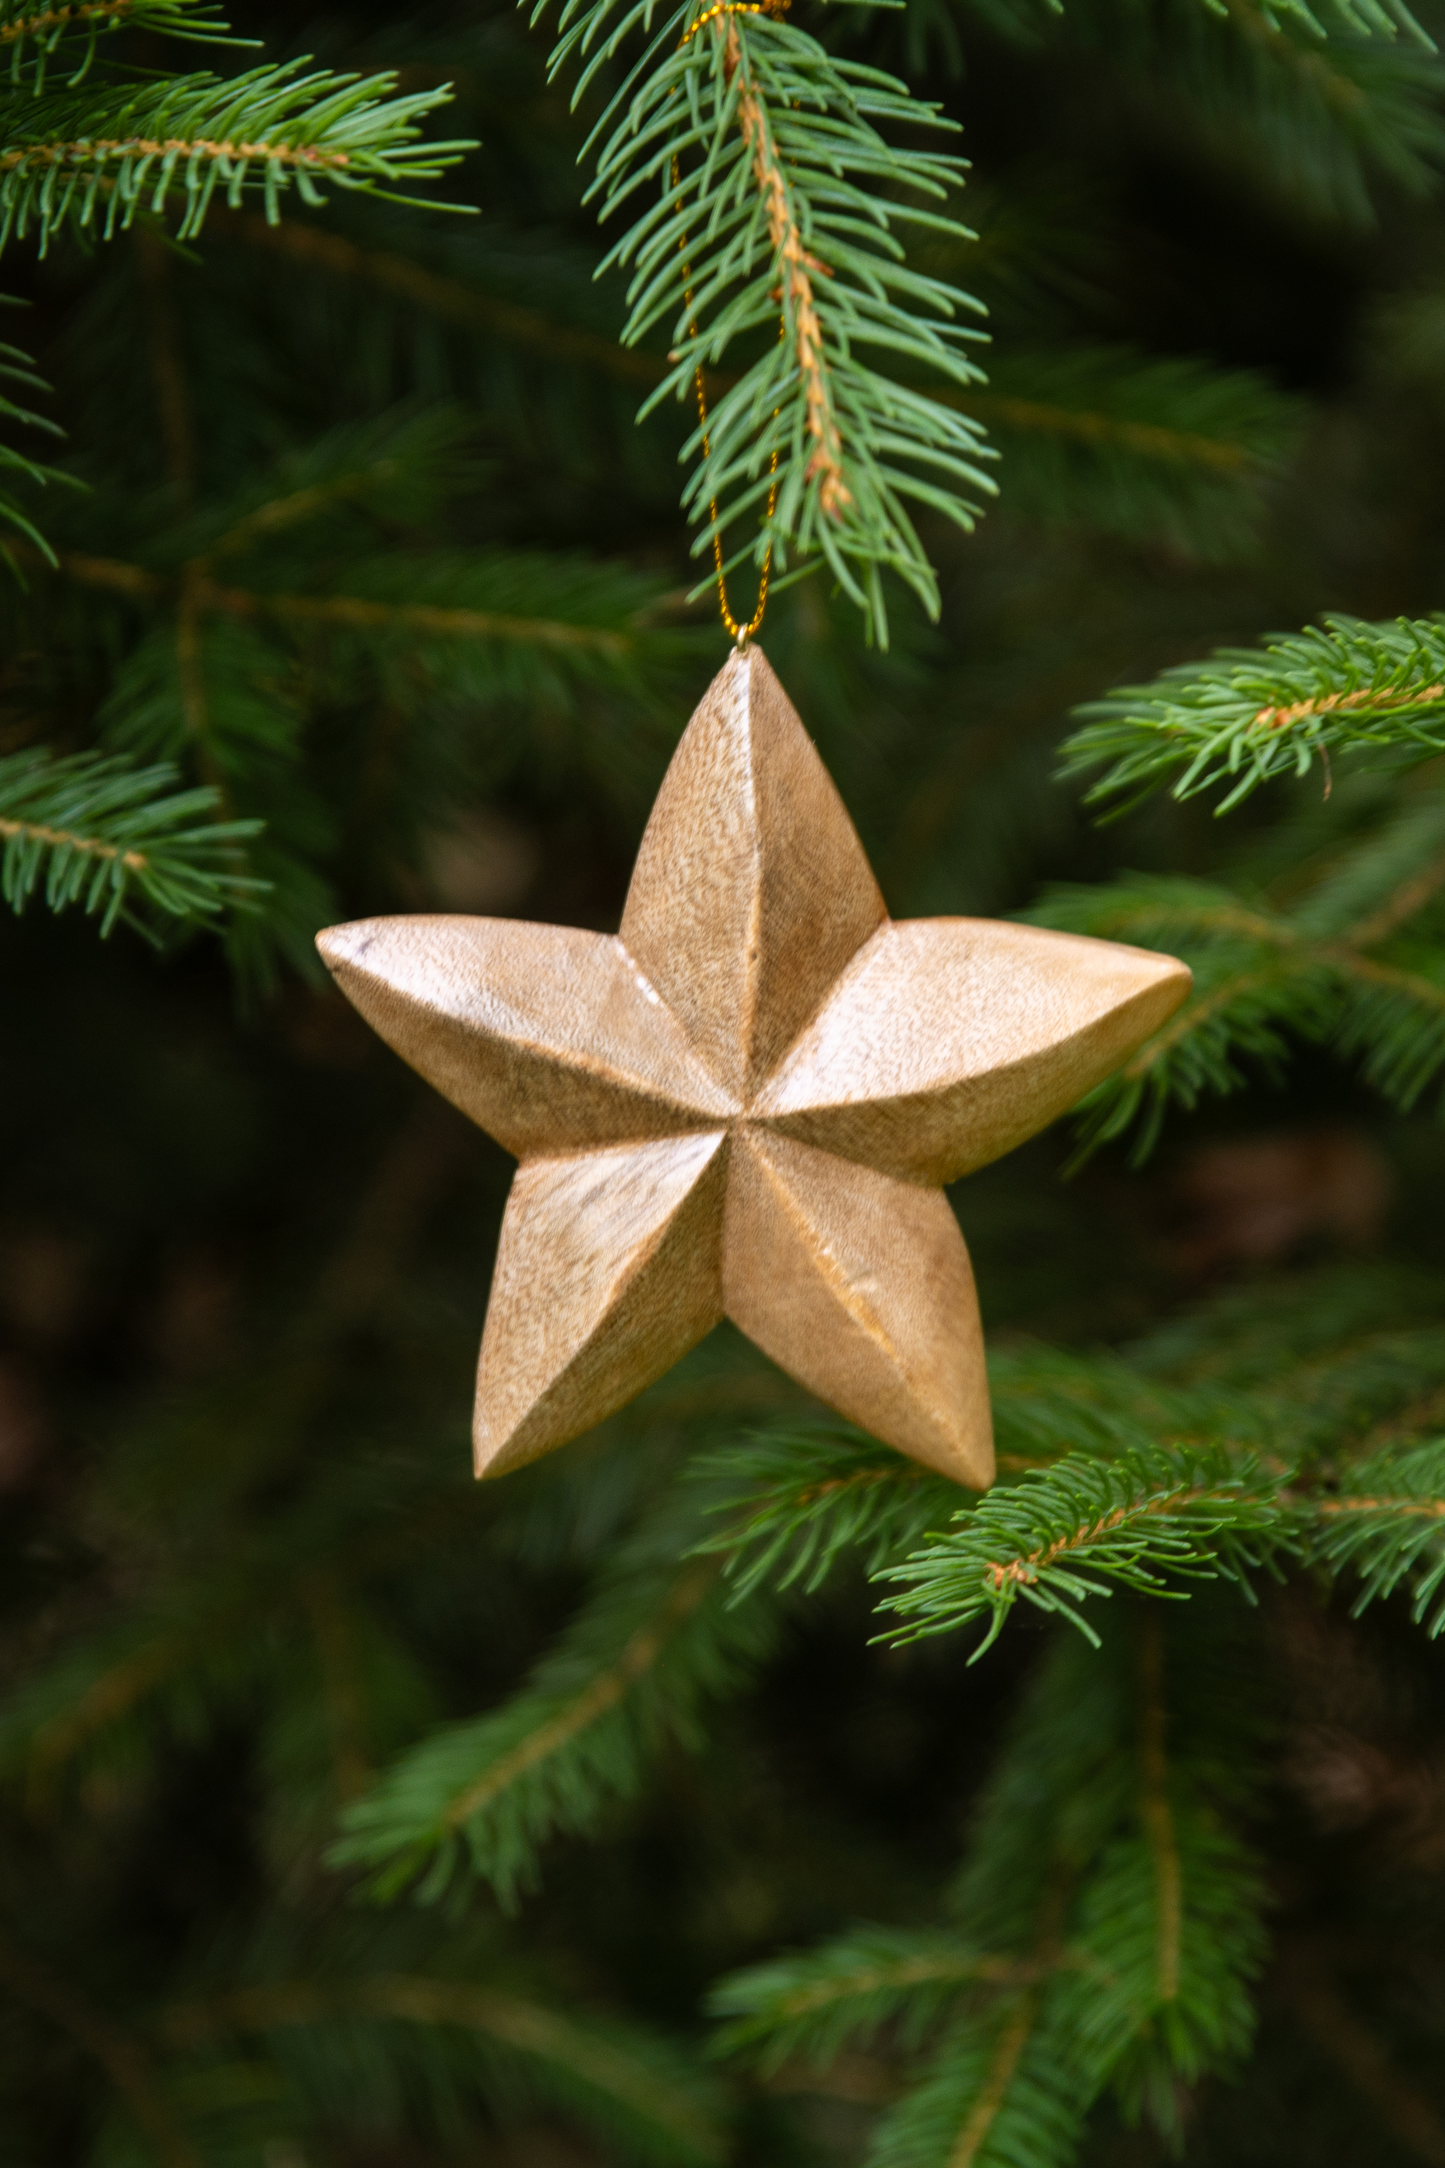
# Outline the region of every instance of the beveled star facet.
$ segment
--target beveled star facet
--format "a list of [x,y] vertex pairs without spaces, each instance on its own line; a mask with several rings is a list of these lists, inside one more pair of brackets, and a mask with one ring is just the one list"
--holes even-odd
[[1185,998],[1190,973],[1176,960],[1130,947],[994,921],[954,918],[892,922],[841,799],[774,674],[756,647],[733,655],[699,705],[672,759],[644,835],[618,935],[481,917],[419,916],[365,920],[323,932],[318,946],[343,991],[390,1046],[520,1161],[504,1216],[480,1358],[474,1434],[478,1475],[503,1474],[589,1428],[654,1381],[726,1315],[795,1379],[888,1444],[972,1488],[992,1480],[993,1450],[980,1321],[967,1249],[942,1186],[1000,1156],[1053,1120],[1138,1046]]

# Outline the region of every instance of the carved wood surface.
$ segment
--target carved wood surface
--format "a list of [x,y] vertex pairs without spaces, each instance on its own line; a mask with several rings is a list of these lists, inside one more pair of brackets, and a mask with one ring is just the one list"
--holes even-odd
[[733,654],[704,697],[677,748],[645,831],[618,936],[504,920],[425,915],[360,921],[323,932],[317,944],[342,990],[391,1047],[521,1161],[506,1208],[481,1351],[474,1432],[478,1475],[506,1473],[588,1428],[636,1395],[727,1315],[794,1378],[887,1443],[975,1489],[993,1479],[993,1449],[981,1330],[968,1252],[942,1185],[1005,1153],[1070,1107],[1166,1019],[1188,992],[1187,968],[1153,952],[1000,922],[955,918],[892,922],[837,790],[760,649]]

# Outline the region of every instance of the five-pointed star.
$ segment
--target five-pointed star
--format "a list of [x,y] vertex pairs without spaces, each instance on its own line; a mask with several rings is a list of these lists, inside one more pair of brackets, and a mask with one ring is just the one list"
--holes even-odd
[[998,922],[957,918],[892,922],[840,797],[765,658],[755,647],[732,656],[698,707],[669,767],[643,838],[618,936],[507,920],[432,915],[365,920],[323,932],[318,945],[343,991],[395,1051],[520,1160],[506,1209],[481,1351],[475,1421],[477,1474],[507,1472],[589,1428],[663,1373],[725,1315],[804,1386],[892,1446],[974,1488],[993,1479],[993,1450],[980,1321],[967,1251],[942,1185],[1010,1150],[1064,1111],[1150,1034],[1185,997],[1190,975],[1176,960],[1128,947]]

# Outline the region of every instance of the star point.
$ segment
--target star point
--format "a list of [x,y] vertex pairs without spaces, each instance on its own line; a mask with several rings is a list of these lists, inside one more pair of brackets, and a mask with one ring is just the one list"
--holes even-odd
[[981,1329],[968,1251],[942,1185],[1006,1152],[1065,1111],[1162,1023],[1188,992],[1186,967],[1153,951],[970,918],[892,922],[844,805],[765,657],[754,647],[730,657],[684,731],[646,828],[618,936],[512,921],[436,916],[375,919],[327,930],[317,942],[341,989],[393,1049],[520,1160],[505,1212],[479,1363],[475,1432],[477,1474],[504,1474],[592,1426],[653,1382],[726,1315],[801,1384],[890,1445],[974,1489],[993,1480],[993,1451]]

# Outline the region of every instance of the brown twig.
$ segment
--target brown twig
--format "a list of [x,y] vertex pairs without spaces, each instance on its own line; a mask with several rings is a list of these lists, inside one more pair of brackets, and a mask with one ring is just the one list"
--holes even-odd
[[[273,617],[285,622],[430,632],[443,637],[521,640],[565,648],[589,648],[606,654],[625,655],[633,644],[632,635],[616,630],[492,612],[418,604],[392,604],[359,597],[273,594],[219,584],[192,566],[181,578],[181,608],[192,620],[187,660],[195,667],[195,642],[200,618],[209,611],[241,619]],[[126,562],[67,551],[59,559],[61,571],[77,581],[151,603],[163,603],[177,594],[176,581]],[[187,695],[188,728],[198,728],[193,716],[204,722],[204,687],[200,688],[195,706]]]
[[449,637],[525,640],[556,647],[589,648],[620,657],[634,644],[629,634],[602,627],[579,626],[551,620],[520,617],[502,613],[416,604],[389,604],[356,597],[275,595],[219,586],[207,581],[198,590],[202,605],[236,617],[275,617],[287,622],[382,628],[390,626]]
[[[791,329],[799,373],[804,389],[806,427],[814,445],[806,470],[807,479],[819,478],[819,502],[824,513],[839,519],[853,497],[845,482],[841,440],[833,407],[822,329],[814,298],[813,277],[832,275],[804,246],[762,101],[747,81],[745,70],[738,98],[738,123],[753,164],[780,276],[786,321]],[[726,20],[724,68],[730,79],[743,67],[743,48],[733,19]]]
[[349,152],[264,142],[250,143],[204,138],[155,139],[136,137],[123,139],[92,138],[61,143],[26,146],[0,154],[0,172],[15,171],[29,164],[54,166],[100,162],[112,156],[147,158],[200,154],[240,162],[259,160],[269,163],[333,170],[351,165]]
[[1061,407],[991,391],[961,391],[931,387],[928,395],[937,402],[963,412],[980,421],[1041,435],[1070,437],[1087,444],[1104,443],[1177,463],[1183,462],[1231,474],[1244,472],[1260,463],[1246,446],[1154,424],[1126,420],[1094,410]]
[[1252,719],[1253,727],[1277,731],[1316,717],[1364,706],[1378,707],[1386,711],[1404,707],[1436,704],[1445,698],[1445,683],[1435,683],[1414,691],[1379,693],[1369,688],[1312,697],[1287,705],[1262,707]]
[[1061,1947],[1061,1931],[1070,1895],[1070,1878],[1057,1871],[1051,1879],[1039,1911],[1034,1950],[1035,1978],[1018,2001],[998,2035],[984,2083],[948,2155],[947,2168],[972,2168],[1007,2097],[1008,2089],[1038,2019],[1049,1977],[1066,1959]]
[[986,1565],[985,1573],[998,1591],[1009,1585],[1032,1585],[1043,1571],[1058,1557],[1098,1538],[1136,1515],[1147,1515],[1169,1510],[1182,1503],[1203,1502],[1229,1503],[1234,1493],[1198,1487],[1180,1487],[1161,1496],[1138,1504],[1121,1505],[1095,1521],[1077,1529],[1019,1560],[991,1562]]
[[1353,1512],[1390,1511],[1409,1517],[1445,1519],[1445,1500],[1380,1496],[1314,1499],[1314,1509],[1324,1515],[1345,1515]]
[[134,850],[123,850],[118,846],[38,823],[0,817],[0,838],[30,837],[47,845],[66,848],[93,857],[120,862],[128,871],[143,872],[149,863],[146,853]]
[[947,2168],[971,2168],[1002,2106],[1019,2061],[1031,2035],[1037,2014],[1041,1991],[1036,1987],[1021,1996],[1015,2009],[998,2036],[985,2081],[949,2155]]
[[1053,1967],[1052,1961],[985,1955],[918,1957],[861,1969],[855,1974],[833,1978],[786,1996],[776,2006],[779,2018],[796,2019],[845,1997],[865,1994],[881,1988],[920,1985],[935,1981],[979,1982],[1008,1987],[1035,1986]]
[[[260,213],[221,210],[211,215],[212,230],[334,273],[378,287],[438,317],[488,332],[554,359],[574,360],[640,385],[654,385],[668,372],[666,360],[637,349],[623,348],[612,338],[554,322],[534,309],[486,295],[393,253],[365,250],[336,233],[291,219],[270,226]],[[708,378],[709,391],[726,388],[727,380]]]

